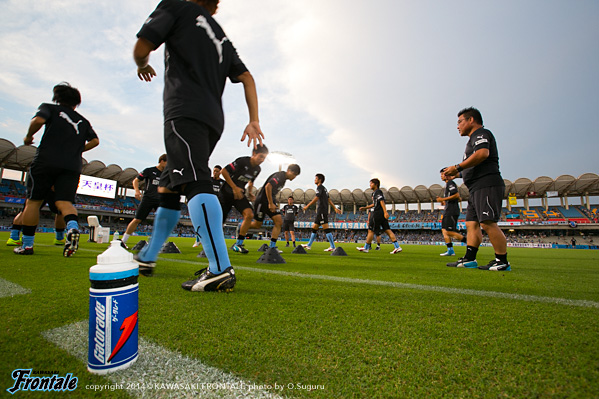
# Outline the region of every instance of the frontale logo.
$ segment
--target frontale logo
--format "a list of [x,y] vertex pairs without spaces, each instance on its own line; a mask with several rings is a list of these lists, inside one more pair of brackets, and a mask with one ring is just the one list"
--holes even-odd
[[20,390],[25,391],[52,391],[57,392],[72,391],[77,388],[78,378],[69,373],[64,376],[59,376],[57,373],[47,377],[31,376],[32,369],[16,369],[12,372],[11,376],[15,382],[13,386],[6,390],[10,393],[13,394]]

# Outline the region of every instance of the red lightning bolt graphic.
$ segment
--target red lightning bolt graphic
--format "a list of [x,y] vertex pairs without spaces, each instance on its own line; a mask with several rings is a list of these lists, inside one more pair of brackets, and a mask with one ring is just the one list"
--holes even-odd
[[120,328],[123,331],[111,355],[108,359],[108,363],[115,356],[126,342],[132,333],[137,323],[138,315],[138,311],[137,311],[129,317],[125,318]]

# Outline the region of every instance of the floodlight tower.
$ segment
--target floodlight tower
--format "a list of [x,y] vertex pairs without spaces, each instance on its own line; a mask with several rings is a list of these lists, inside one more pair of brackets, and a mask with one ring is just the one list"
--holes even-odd
[[279,151],[271,151],[268,156],[267,159],[272,163],[279,166],[279,171],[282,171],[284,165],[288,165],[296,162],[296,161],[293,155],[287,152]]

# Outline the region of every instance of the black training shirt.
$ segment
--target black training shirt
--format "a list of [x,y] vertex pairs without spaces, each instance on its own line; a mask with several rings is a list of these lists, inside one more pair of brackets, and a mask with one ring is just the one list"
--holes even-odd
[[378,189],[376,189],[372,194],[372,198],[374,206],[373,208],[373,212],[376,212],[382,214],[384,213],[383,209],[380,203],[382,201],[384,201],[384,196],[382,190]]
[[299,209],[297,205],[291,205],[287,204],[283,207],[284,219],[285,221],[294,222],[295,218],[298,213]]
[[[460,213],[459,208],[459,201],[456,197],[456,199],[445,201],[445,214],[452,215]],[[449,180],[446,184],[444,192],[444,197],[449,197],[457,193],[458,193],[458,189],[457,185],[453,180]]]
[[318,198],[317,213],[322,214],[328,214],[329,197],[327,189],[321,184],[321,185],[317,186],[316,195]]
[[266,185],[270,183],[272,190],[272,202],[275,203],[276,196],[281,189],[285,184],[287,179],[285,171],[280,171],[274,173],[268,177],[261,189],[256,197],[256,203],[262,202],[267,203],[268,201],[266,194]]
[[76,171],[80,173],[82,168],[82,159],[81,155],[87,142],[97,138],[97,136],[90,123],[82,116],[71,108],[59,105],[44,103],[39,106],[36,116],[39,116],[45,120],[45,130],[32,163],[32,166],[39,167],[53,167]]
[[162,172],[155,166],[144,169],[136,178],[140,181],[144,181],[144,197],[148,197],[154,199],[159,199],[158,188]]
[[472,168],[465,169],[461,172],[464,181],[470,192],[484,187],[499,186],[505,186],[499,170],[499,159],[497,147],[495,139],[492,133],[488,130],[484,128],[480,128],[471,134],[464,153],[463,160],[467,159],[477,150],[485,148],[489,150],[489,154],[488,158],[478,165]]
[[[254,182],[261,170],[260,165],[252,166],[250,161],[251,157],[247,156],[245,157],[241,157],[226,166],[225,167],[235,185],[241,188],[245,193],[245,186],[250,182]],[[232,188],[228,184],[224,184],[222,191],[232,195]]]
[[165,67],[164,112],[165,121],[180,117],[191,118],[205,123],[220,133],[223,131],[224,119],[221,100],[227,77],[234,83],[240,82],[237,77],[247,71],[236,50],[222,29],[205,8],[189,1],[171,0],[163,0],[152,13],[136,36],[148,40],[157,48],[165,42]]

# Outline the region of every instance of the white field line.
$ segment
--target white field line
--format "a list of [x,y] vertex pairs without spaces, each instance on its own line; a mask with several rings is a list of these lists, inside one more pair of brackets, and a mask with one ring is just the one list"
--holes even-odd
[[[266,390],[275,387],[262,386],[241,379],[214,367],[208,366],[199,361],[170,350],[140,337],[139,342],[139,356],[136,362],[126,369],[103,375],[109,380],[111,384],[88,386],[78,386],[78,390],[104,390],[125,389],[130,395],[144,399],[163,398],[244,398],[248,399],[265,398],[282,398],[276,394]],[[88,349],[88,321],[85,320],[41,333],[44,338],[65,350],[87,365]]]
[[[498,298],[531,302],[559,304],[560,305],[590,308],[599,308],[599,302],[587,300],[579,300],[556,297],[550,297],[489,291],[469,289],[404,283],[388,281],[360,279],[323,275],[317,275],[298,273],[279,270],[272,270],[240,266],[233,266],[237,270],[243,270],[260,273],[280,275],[289,277],[357,284],[392,287],[402,289],[408,289],[437,292],[449,294],[468,295],[474,296]],[[169,258],[159,258],[159,260],[196,265],[200,268],[206,267],[206,264],[192,261]],[[99,251],[84,249],[85,251],[102,252]],[[493,272],[484,272],[487,273],[495,273]]]
[[4,279],[0,278],[0,298],[11,297],[17,295],[22,295],[31,293],[31,290],[23,287],[19,285]]

